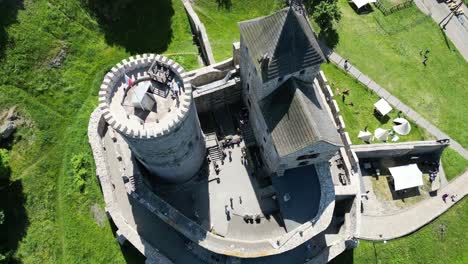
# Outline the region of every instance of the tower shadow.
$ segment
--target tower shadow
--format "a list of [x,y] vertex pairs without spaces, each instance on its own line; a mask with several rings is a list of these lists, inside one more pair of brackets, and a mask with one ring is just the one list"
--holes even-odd
[[17,17],[18,11],[24,8],[23,0],[4,0],[0,2],[0,59],[3,57],[5,50],[8,45],[8,40],[7,27],[16,22],[17,22]]
[[171,22],[174,12],[171,0],[160,0],[156,1],[146,0],[138,1],[133,3],[127,0],[117,1],[111,4],[108,0],[88,0],[88,7],[95,16],[103,31],[108,44],[122,46],[129,52],[133,54],[150,52],[159,53],[166,51],[168,46],[172,40],[172,31]]
[[23,191],[23,186],[21,180],[11,181],[8,179],[0,180],[0,208],[3,212],[3,224],[0,224],[0,252],[5,258],[2,263],[21,263],[19,260],[15,259],[13,255],[16,251],[20,242],[24,236],[29,222],[24,205],[26,200]]

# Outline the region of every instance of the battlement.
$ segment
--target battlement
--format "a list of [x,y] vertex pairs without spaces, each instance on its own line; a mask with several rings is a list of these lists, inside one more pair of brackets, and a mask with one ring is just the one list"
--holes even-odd
[[[143,54],[123,60],[111,69],[105,76],[100,88],[99,95],[99,108],[103,111],[106,122],[113,128],[120,133],[132,138],[147,139],[162,137],[179,127],[188,113],[192,103],[192,88],[184,70],[178,63],[162,55],[148,54]],[[162,104],[156,100],[157,105],[163,105],[162,109],[157,109],[157,114],[159,118],[147,121],[131,118],[132,114],[128,112],[122,104],[130,88],[125,81],[125,73],[134,80],[135,86],[142,82],[151,82],[148,70],[155,61],[167,68],[173,73],[175,78],[183,85],[179,86],[181,91],[178,100],[167,100]]]

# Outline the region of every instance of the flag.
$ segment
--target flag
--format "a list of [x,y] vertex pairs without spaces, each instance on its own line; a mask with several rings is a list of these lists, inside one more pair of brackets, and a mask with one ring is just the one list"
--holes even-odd
[[134,83],[134,81],[125,73],[124,75],[126,84],[130,87],[132,87]]

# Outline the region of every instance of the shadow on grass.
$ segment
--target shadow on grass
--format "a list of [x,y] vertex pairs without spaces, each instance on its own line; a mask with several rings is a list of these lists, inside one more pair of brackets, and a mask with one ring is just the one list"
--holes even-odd
[[334,28],[330,28],[332,29],[325,29],[321,31],[320,32],[318,38],[324,40],[328,47],[332,49],[334,49],[339,42],[339,36],[337,32]]
[[382,116],[378,111],[374,109],[374,110],[373,114],[376,119],[381,123],[379,124],[386,124],[390,121],[390,117],[388,115]]
[[218,5],[218,8],[221,9],[231,10],[232,5],[232,1],[230,0],[216,0]]
[[133,3],[127,0],[121,0],[111,4],[107,1],[103,0],[88,0],[88,6],[96,17],[105,34],[106,41],[111,45],[118,45],[123,47],[129,52],[133,54],[150,52],[157,53],[162,53],[166,51],[172,40],[172,29],[171,22],[174,12],[171,0],[160,0],[156,1],[148,0],[143,0]]
[[23,0],[4,0],[0,2],[0,58],[2,58],[5,50],[8,45],[8,35],[6,31],[8,26],[9,26],[17,21],[17,15],[19,10],[24,8]]
[[29,223],[24,205],[25,203],[25,199],[23,191],[23,186],[21,180],[17,180],[12,182],[8,179],[0,179],[0,210],[2,210],[4,214],[4,220],[3,224],[0,224],[0,254],[6,258],[0,263],[20,263],[20,261],[14,258],[13,255],[18,247],[19,243],[25,235],[26,229]]

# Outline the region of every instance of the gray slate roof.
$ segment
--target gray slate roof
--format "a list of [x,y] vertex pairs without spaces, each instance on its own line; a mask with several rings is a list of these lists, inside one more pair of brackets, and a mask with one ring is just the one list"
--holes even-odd
[[324,141],[338,146],[342,146],[342,142],[330,116],[325,106],[325,102],[319,97],[317,88],[310,83],[303,82],[294,78],[291,78],[260,102],[261,110],[274,144],[278,152],[279,156],[285,156],[293,153],[311,145],[319,141]]
[[[310,25],[306,19],[291,8],[287,7],[269,16],[257,18],[239,23],[241,36],[241,40],[245,46],[247,46],[252,59],[257,69],[257,72],[262,73],[262,79],[266,81],[295,72],[314,65],[320,64],[325,61],[323,54],[318,44],[313,31]],[[261,62],[259,61],[266,53],[270,59],[267,71],[261,71]]]

